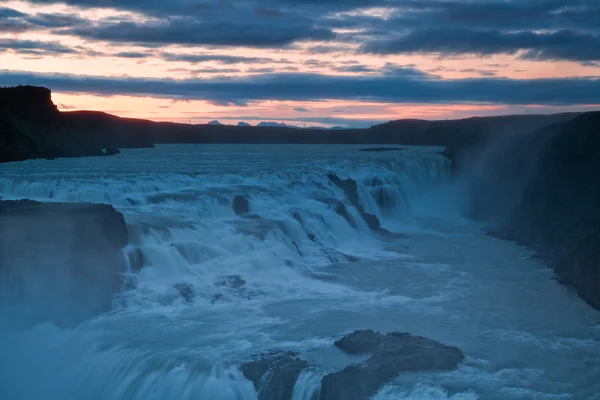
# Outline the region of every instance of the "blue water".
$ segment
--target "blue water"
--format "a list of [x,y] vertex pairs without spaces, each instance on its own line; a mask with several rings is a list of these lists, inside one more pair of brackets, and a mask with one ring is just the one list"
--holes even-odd
[[[293,399],[313,399],[323,375],[350,362],[331,346],[334,340],[353,330],[366,328],[384,331],[406,331],[460,347],[468,357],[455,372],[405,374],[383,388],[374,399],[600,399],[600,313],[586,305],[571,290],[556,283],[550,270],[531,258],[532,250],[487,236],[480,225],[462,217],[461,186],[450,181],[450,163],[433,148],[408,148],[404,151],[374,153],[360,152],[358,146],[258,145],[166,145],[151,149],[126,150],[116,157],[25,161],[0,165],[0,196],[5,199],[32,199],[41,201],[109,203],[125,215],[131,240],[123,255],[129,259],[140,250],[145,266],[139,271],[125,271],[131,286],[115,297],[115,311],[93,318],[72,329],[60,329],[49,320],[24,330],[1,311],[11,298],[1,297],[0,306],[0,399],[257,399],[254,387],[240,372],[237,366],[254,353],[275,349],[297,350],[312,366],[297,381]],[[341,190],[329,181],[329,173],[357,181],[361,205],[390,231],[407,234],[408,238],[378,236],[371,231]],[[239,194],[248,197],[253,218],[242,218],[234,214],[231,201]],[[185,302],[173,285],[190,284],[195,296],[191,303]],[[334,210],[339,201],[347,206],[353,225]],[[241,286],[222,284],[234,276],[244,280]]]

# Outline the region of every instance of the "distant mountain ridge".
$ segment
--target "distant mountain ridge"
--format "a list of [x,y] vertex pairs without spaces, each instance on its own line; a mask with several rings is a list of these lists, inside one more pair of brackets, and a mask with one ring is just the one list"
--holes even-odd
[[20,86],[11,88],[0,88],[0,162],[42,158],[97,156],[117,153],[116,149],[123,148],[151,147],[155,144],[168,143],[266,143],[331,144],[375,144],[428,145],[445,146],[468,139],[475,141],[491,135],[500,135],[507,130],[530,131],[554,123],[572,119],[576,114],[537,115],[473,118],[446,121],[398,120],[364,129],[344,129],[340,127],[329,129],[310,127],[301,129],[281,123],[265,121],[257,126],[247,126],[241,122],[236,126],[217,123],[197,125],[161,122],[119,117],[101,112],[89,111],[60,112],[52,101],[50,90],[42,87]]

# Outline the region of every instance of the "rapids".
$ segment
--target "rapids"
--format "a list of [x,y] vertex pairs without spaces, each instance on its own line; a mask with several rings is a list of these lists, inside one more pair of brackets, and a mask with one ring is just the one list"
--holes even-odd
[[[48,201],[109,203],[125,215],[130,241],[123,255],[129,262],[126,287],[115,299],[115,311],[89,320],[73,330],[61,330],[48,321],[25,330],[14,328],[0,310],[0,399],[190,399],[243,400],[258,398],[253,386],[237,367],[252,354],[274,349],[295,350],[313,366],[296,381],[294,400],[313,400],[322,375],[350,361],[331,347],[334,340],[354,329],[409,332],[460,347],[468,357],[455,372],[404,374],[373,396],[378,399],[600,399],[600,315],[569,290],[555,282],[549,269],[530,257],[532,250],[485,235],[483,226],[460,216],[463,204],[460,184],[451,181],[449,161],[438,154],[439,148],[414,148],[393,152],[360,152],[358,146],[265,145],[166,145],[151,149],[126,150],[114,157],[44,160],[0,164],[0,198]],[[363,210],[378,217],[384,229],[409,236],[380,236],[372,231],[341,189],[331,182],[329,174],[355,181]],[[237,195],[249,200],[250,215],[236,216],[231,203]],[[187,287],[187,298],[176,288]]]

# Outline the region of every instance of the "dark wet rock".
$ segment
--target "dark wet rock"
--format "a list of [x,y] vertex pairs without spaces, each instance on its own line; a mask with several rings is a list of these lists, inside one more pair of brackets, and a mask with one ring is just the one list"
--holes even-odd
[[135,249],[130,249],[127,253],[128,262],[131,269],[134,272],[138,271],[143,268],[145,262],[145,258],[142,251],[140,247],[133,248]]
[[375,189],[374,196],[376,202],[380,208],[389,210],[395,206],[395,198],[391,195],[386,187],[378,187]]
[[298,253],[302,258],[303,254],[298,244],[294,241],[292,243],[294,247]]
[[394,333],[382,334],[368,330],[352,333],[335,342],[336,347],[351,355],[371,353],[371,357],[364,362],[350,365],[342,370],[326,375],[322,381],[320,400],[366,400],[380,389],[385,384],[403,372],[435,370],[452,370],[464,359],[464,355],[458,348],[445,345],[427,338],[411,335],[407,333]]
[[236,289],[241,287],[245,285],[246,281],[242,279],[240,275],[230,275],[221,280],[217,282],[216,283],[217,286],[224,286]]
[[334,209],[337,214],[341,216],[355,229],[357,228],[356,222],[354,221],[352,217],[349,213],[345,205],[341,203],[340,203],[336,205]]
[[221,293],[214,295],[212,299],[211,300],[211,304],[215,304],[215,303],[224,299],[224,298],[223,294],[219,294]]
[[311,278],[320,280],[325,281],[332,281],[336,280],[336,276],[331,274],[323,273],[309,272],[308,274]]
[[265,240],[269,234],[278,231],[285,231],[285,225],[283,221],[260,218],[248,218],[244,217],[243,219],[233,222],[239,232],[248,235],[254,236],[261,240]]
[[373,148],[364,148],[360,149],[360,151],[365,152],[378,152],[397,151],[401,151],[405,149],[398,147],[375,147]]
[[[600,112],[590,112],[534,132],[519,135],[499,143],[493,142],[481,144],[473,150],[463,149],[463,160],[457,173],[467,177],[470,216],[487,221],[495,222],[497,227],[491,234],[503,239],[513,240],[536,250],[540,257],[556,274],[556,279],[561,283],[574,286],[580,296],[595,308],[600,309],[600,188],[598,177],[600,169]],[[481,154],[488,156],[480,161]]]
[[233,208],[234,212],[238,215],[241,215],[248,214],[250,210],[250,204],[249,200],[244,196],[242,195],[238,195],[234,197],[233,202]]
[[28,307],[30,313],[15,316],[12,320],[26,324],[45,321],[51,321],[62,327],[70,327],[98,314],[111,310],[113,297],[123,286],[122,274],[126,271],[126,260],[121,250],[127,245],[128,233],[124,217],[111,206],[101,204],[45,203],[23,200],[19,201],[0,201],[0,290],[4,294],[0,298],[0,308],[7,306],[2,301],[10,297],[12,302]]
[[[377,216],[366,212],[360,201],[358,194],[358,187],[356,181],[349,179],[343,180],[334,174],[330,174],[329,177],[330,181],[343,190],[351,204],[359,213],[362,219],[366,222],[370,229],[378,233],[390,233],[386,229],[382,228]],[[341,215],[345,210],[336,208],[336,212]],[[346,209],[343,216],[348,214]],[[349,215],[344,217],[348,220],[349,219]]]
[[291,216],[301,224],[305,223],[304,222],[302,217],[299,212],[293,212]]
[[191,303],[193,302],[195,298],[195,294],[193,285],[188,283],[178,283],[173,286],[173,287],[180,295],[184,300],[187,303]]
[[309,366],[308,362],[299,358],[297,353],[293,352],[276,351],[254,356],[252,361],[246,363],[241,366],[242,372],[247,379],[253,382],[257,392],[259,400],[285,400],[292,399],[293,389],[296,382],[301,372]]
[[348,262],[356,262],[360,261],[360,258],[352,255],[345,254],[345,256]]
[[373,187],[377,187],[384,186],[385,184],[385,182],[379,177],[373,177],[373,178],[371,181],[371,186]]
[[104,153],[106,156],[117,155],[121,153],[121,152],[118,148],[114,147],[107,147]]
[[67,112],[60,112],[52,101],[50,90],[42,87],[26,86],[0,88],[0,162],[19,161],[30,159],[50,159],[65,157],[102,156],[106,154],[101,149],[116,148],[148,147],[152,146],[146,123],[139,120],[122,119],[108,114],[87,111]]

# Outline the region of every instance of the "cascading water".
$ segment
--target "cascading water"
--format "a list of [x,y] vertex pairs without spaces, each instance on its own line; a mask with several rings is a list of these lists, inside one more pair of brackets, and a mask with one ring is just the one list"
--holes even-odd
[[[523,395],[531,392],[540,398],[562,398],[600,388],[582,374],[577,388],[571,375],[560,369],[545,372],[538,362],[515,363],[497,346],[515,346],[521,355],[531,339],[524,332],[545,343],[563,343],[574,355],[585,350],[592,368],[600,368],[600,331],[583,321],[595,321],[600,327],[600,318],[549,279],[549,272],[522,256],[526,250],[482,235],[477,225],[456,217],[456,191],[450,187],[450,163],[433,148],[409,148],[402,152],[364,153],[355,146],[252,146],[190,145],[126,151],[114,158],[40,160],[0,165],[0,196],[5,199],[30,199],[49,202],[90,202],[111,204],[125,215],[129,232],[127,285],[115,300],[115,310],[67,331],[45,322],[25,331],[10,329],[10,321],[3,321],[0,330],[0,399],[257,399],[254,388],[237,367],[252,354],[275,349],[297,351],[310,361],[311,369],[300,376],[294,388],[293,400],[314,400],[322,375],[346,362],[330,350],[332,341],[347,331],[360,328],[410,331],[460,346],[469,357],[457,372],[442,375],[442,386],[426,374],[406,377],[378,393],[376,399],[409,398],[531,398]],[[554,306],[567,312],[572,330],[560,329],[545,320],[528,326],[532,319],[506,308],[493,311],[484,299],[491,295],[504,305],[527,276],[539,277],[538,291],[554,290]],[[479,268],[484,257],[472,247],[474,242],[496,255],[511,253],[520,260],[509,267]],[[356,182],[357,205],[331,176]],[[391,235],[383,235],[371,229],[363,214],[374,215]],[[232,204],[237,197],[248,203],[249,211],[237,215]],[[570,366],[571,355],[564,353],[547,360]],[[473,376],[485,377],[489,383],[474,385]],[[514,389],[496,397],[494,393],[505,386]],[[498,331],[507,326],[516,339]],[[535,359],[540,350],[528,350]],[[559,376],[562,385],[550,383]],[[406,240],[395,234],[410,233]],[[480,290],[488,283],[490,292]]]

